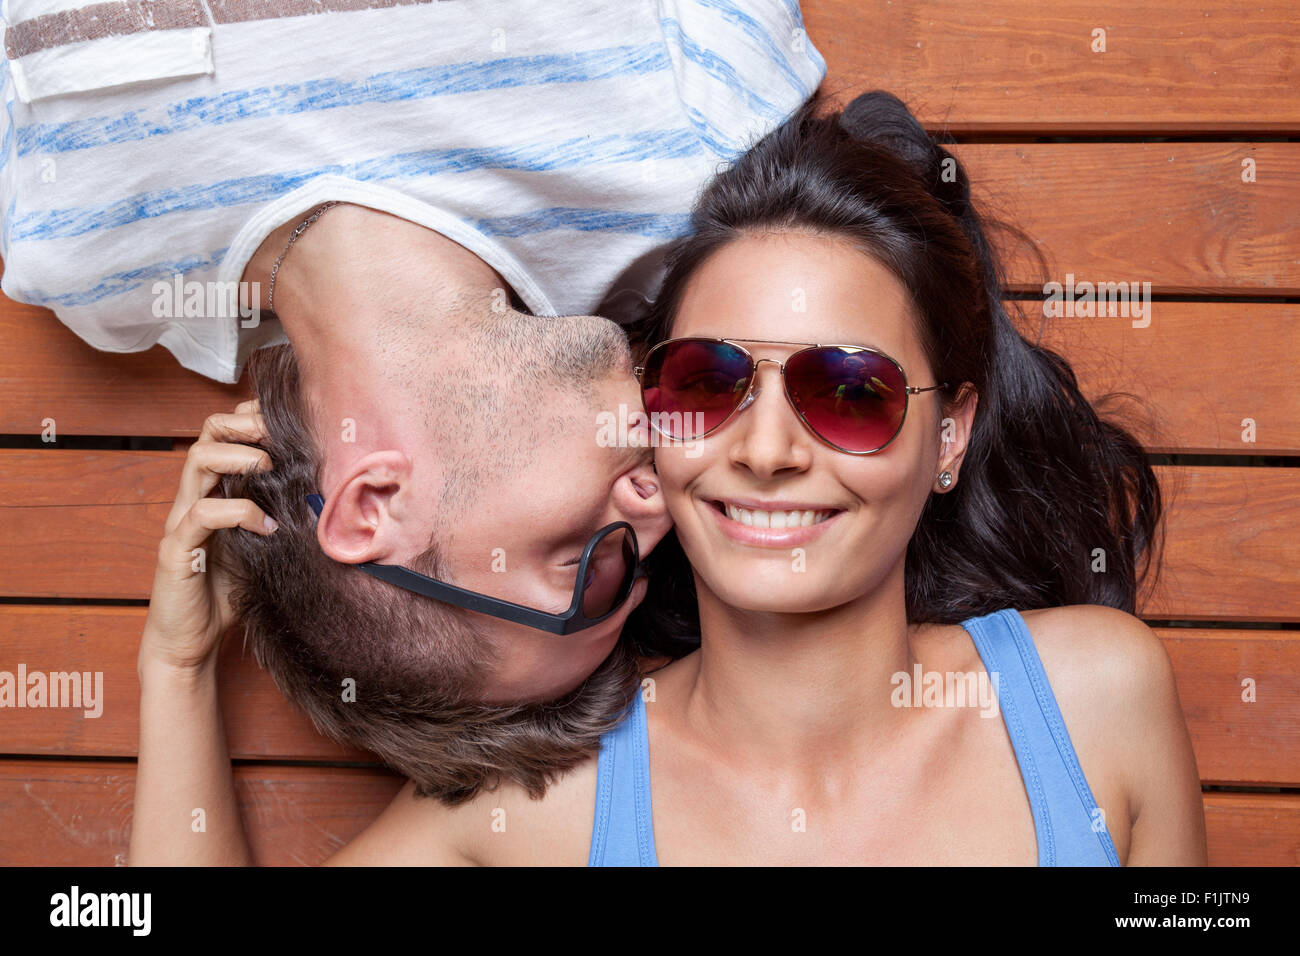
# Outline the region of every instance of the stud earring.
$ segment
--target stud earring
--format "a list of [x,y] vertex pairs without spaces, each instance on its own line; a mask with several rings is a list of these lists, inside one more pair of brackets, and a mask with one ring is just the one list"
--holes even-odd
[[953,475],[948,471],[943,471],[938,478],[938,482],[941,488],[946,489],[952,485],[953,481]]

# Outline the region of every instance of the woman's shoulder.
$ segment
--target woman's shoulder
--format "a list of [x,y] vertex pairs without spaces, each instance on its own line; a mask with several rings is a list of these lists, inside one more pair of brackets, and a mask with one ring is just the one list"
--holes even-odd
[[1151,628],[1134,615],[1111,607],[1096,605],[1072,605],[1020,612],[1050,679],[1054,670],[1076,685],[1085,684],[1090,691],[1126,694],[1150,688],[1172,678],[1172,669],[1163,643]]
[[1161,639],[1141,620],[1117,609],[1088,605],[1022,612],[1089,781],[1094,780],[1090,765],[1104,769],[1104,776],[1121,787],[1129,830],[1112,818],[1107,819],[1122,859],[1130,864],[1203,865],[1205,861],[1204,819],[1195,757],[1177,689],[1172,663]]
[[1172,665],[1160,638],[1140,619],[1123,611],[1104,606],[1078,605],[1021,612],[1081,764],[1100,804],[1108,809],[1108,825],[1122,859],[1127,859],[1130,845],[1129,827],[1157,781],[1153,781],[1150,769],[1161,764],[1169,752],[1186,750],[1186,728],[1178,698]]
[[1071,730],[1090,731],[1113,747],[1117,734],[1129,739],[1137,728],[1150,728],[1154,722],[1166,721],[1171,711],[1169,703],[1177,698],[1172,665],[1161,640],[1150,627],[1133,615],[1107,606],[1075,605],[1021,612],[1062,714]]
[[591,757],[561,775],[537,798],[515,783],[505,783],[452,806],[434,798],[418,796],[413,783],[408,781],[378,818],[327,863],[334,865],[586,865],[595,803],[597,758]]
[[[1053,688],[1067,692],[1091,693],[1105,691],[1125,693],[1162,681],[1170,674],[1168,658],[1159,637],[1137,617],[1115,608],[1096,605],[1071,605],[1021,611],[1017,612],[1024,623]],[[978,662],[978,655],[971,646],[967,662]],[[955,628],[936,629],[946,632]]]

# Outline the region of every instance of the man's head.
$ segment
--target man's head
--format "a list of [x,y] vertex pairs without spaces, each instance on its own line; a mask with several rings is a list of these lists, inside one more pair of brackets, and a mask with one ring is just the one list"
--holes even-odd
[[[577,558],[592,532],[615,520],[633,525],[644,555],[663,535],[669,524],[646,448],[605,447],[598,440],[597,414],[639,402],[626,340],[618,326],[592,317],[538,318],[515,311],[480,259],[422,228],[394,219],[381,224],[351,282],[333,272],[338,291],[309,320],[319,333],[307,343],[308,322],[285,323],[295,345],[260,350],[250,361],[250,374],[267,425],[272,471],[229,482],[226,494],[251,497],[279,522],[279,531],[263,540],[232,532],[224,544],[240,583],[235,600],[260,661],[323,731],[376,752],[430,793],[455,799],[506,775],[536,791],[548,776],[589,753],[636,683],[635,660],[617,640],[625,616],[645,592],[641,583],[621,611],[593,628],[561,637],[455,608],[371,578],[350,564],[403,564],[441,581],[548,612],[566,609],[573,592]],[[326,500],[318,521],[304,500],[318,491]],[[469,257],[455,279],[446,278],[457,256]],[[356,702],[343,699],[346,679],[356,681]],[[326,235],[317,251],[329,255]]]

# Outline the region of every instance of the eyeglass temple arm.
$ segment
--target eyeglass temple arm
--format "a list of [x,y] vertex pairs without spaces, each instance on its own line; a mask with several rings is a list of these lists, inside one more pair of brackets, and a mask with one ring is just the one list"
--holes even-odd
[[[500,599],[493,598],[433,579],[405,567],[367,562],[353,565],[376,578],[434,599],[553,633],[562,635],[566,621],[561,616],[550,614]],[[324,499],[318,494],[307,495],[308,502],[318,519],[323,509]]]

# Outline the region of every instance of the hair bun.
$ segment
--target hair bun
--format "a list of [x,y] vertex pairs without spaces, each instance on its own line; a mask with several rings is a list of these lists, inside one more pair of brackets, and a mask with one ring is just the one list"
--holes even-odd
[[840,125],[856,140],[875,144],[889,150],[910,165],[931,192],[957,216],[963,216],[969,209],[969,181],[959,163],[920,123],[904,103],[891,93],[875,90],[856,96],[841,112]]

